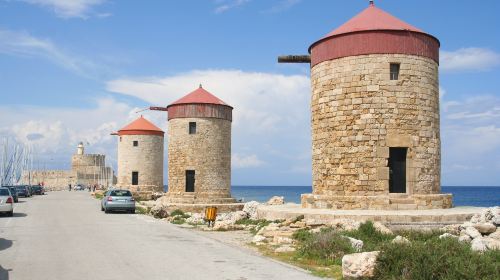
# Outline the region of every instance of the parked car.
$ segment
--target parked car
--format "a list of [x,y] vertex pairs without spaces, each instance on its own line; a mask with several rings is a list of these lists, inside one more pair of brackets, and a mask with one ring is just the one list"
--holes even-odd
[[29,187],[22,185],[24,186],[16,186],[15,189],[17,192],[17,194],[18,196],[29,197],[30,195],[28,188]]
[[101,201],[101,211],[108,213],[112,211],[125,211],[131,213],[135,213],[135,201],[133,197],[132,198],[132,193],[128,190],[123,190],[117,189],[119,190],[111,190],[107,191],[105,195]]
[[13,197],[14,203],[18,203],[18,195],[16,190],[14,186],[2,186],[8,188],[10,192],[12,197]]
[[0,213],[5,213],[12,218],[13,214],[14,205],[14,200],[12,196],[9,188],[5,187],[0,187]]
[[32,186],[32,193],[38,195],[43,195],[45,194],[44,189],[42,186]]

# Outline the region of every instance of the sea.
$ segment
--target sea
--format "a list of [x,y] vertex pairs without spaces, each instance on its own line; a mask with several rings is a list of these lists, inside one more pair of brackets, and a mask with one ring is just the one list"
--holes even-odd
[[[246,202],[254,200],[260,202],[265,202],[273,196],[283,196],[286,202],[300,203],[300,195],[304,193],[312,193],[312,186],[232,186],[232,196],[237,199],[242,199],[242,201]],[[478,206],[483,207],[500,206],[500,186],[442,186],[442,193],[453,193],[453,206]]]

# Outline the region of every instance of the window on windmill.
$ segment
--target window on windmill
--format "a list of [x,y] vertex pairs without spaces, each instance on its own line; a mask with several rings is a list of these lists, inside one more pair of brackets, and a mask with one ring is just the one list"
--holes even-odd
[[189,122],[189,134],[196,134],[196,122]]
[[398,80],[399,77],[400,65],[399,63],[391,63],[390,66],[390,80]]
[[138,141],[133,141],[133,146],[136,147],[138,146]]

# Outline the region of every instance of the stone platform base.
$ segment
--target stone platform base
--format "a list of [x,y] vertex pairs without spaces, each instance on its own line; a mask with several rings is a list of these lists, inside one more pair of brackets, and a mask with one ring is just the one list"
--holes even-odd
[[289,203],[282,205],[260,205],[257,209],[257,215],[258,219],[276,220],[294,218],[304,214],[304,221],[311,220],[318,221],[327,224],[333,220],[344,219],[349,219],[359,221],[366,221],[368,220],[381,222],[392,229],[428,229],[439,228],[446,225],[455,224],[461,224],[469,220],[475,214],[479,213],[486,208],[478,207],[460,207],[445,209],[419,210],[343,210],[303,208],[298,204]]
[[452,208],[452,194],[415,194],[411,195],[403,194],[392,194],[372,196],[336,196],[307,194],[301,194],[301,203],[303,208],[335,209],[350,210],[358,209],[367,210],[416,210],[439,209]]
[[244,206],[244,203],[238,203],[210,204],[194,204],[172,203],[166,203],[164,207],[166,207],[168,213],[178,209],[184,212],[199,213],[205,213],[206,207],[217,207],[217,213],[224,213],[238,211],[242,210]]

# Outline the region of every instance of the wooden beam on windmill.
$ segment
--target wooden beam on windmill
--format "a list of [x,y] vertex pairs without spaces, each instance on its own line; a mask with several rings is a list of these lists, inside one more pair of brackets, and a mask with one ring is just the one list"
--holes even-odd
[[310,55],[281,55],[283,56],[278,56],[278,63],[309,63],[311,62],[311,58]]

